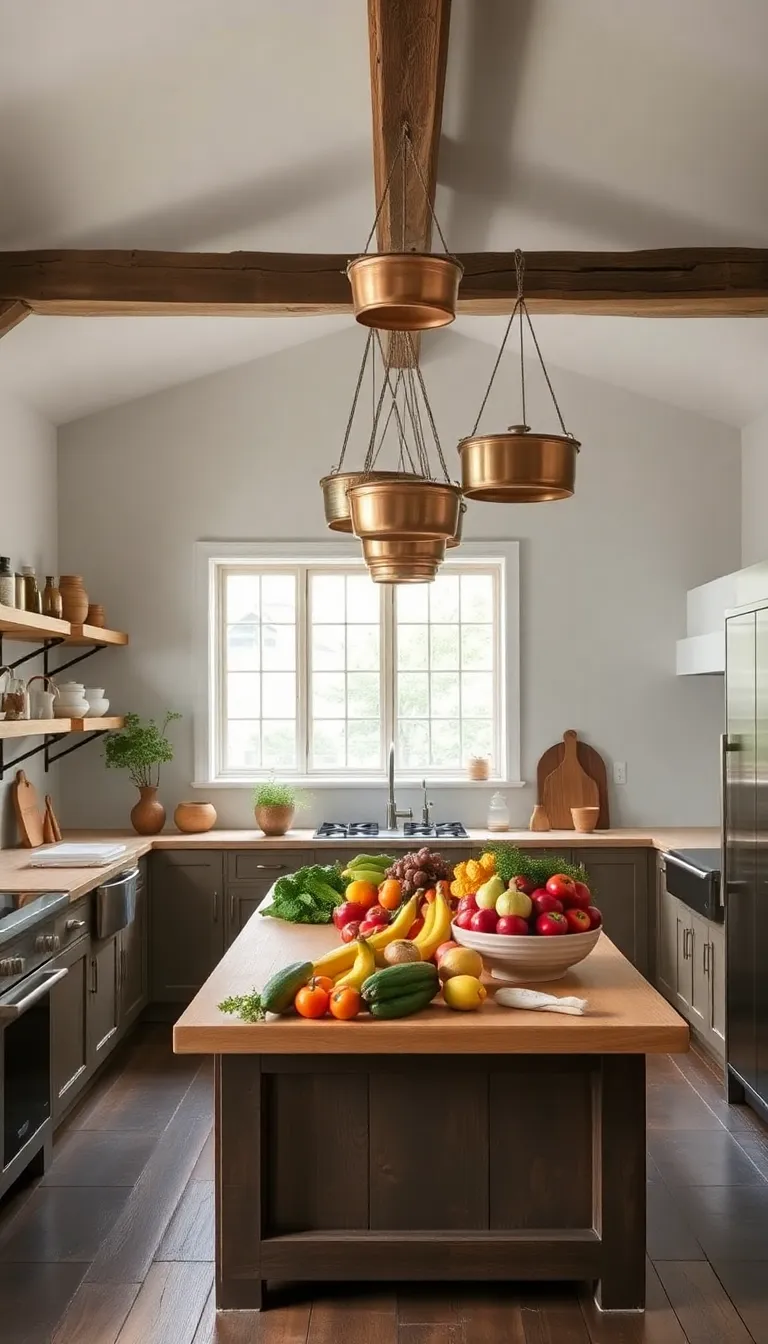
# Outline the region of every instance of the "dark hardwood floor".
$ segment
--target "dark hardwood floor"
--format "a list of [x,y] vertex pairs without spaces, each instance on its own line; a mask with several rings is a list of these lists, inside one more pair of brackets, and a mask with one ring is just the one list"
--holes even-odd
[[[403,1291],[324,1292],[311,1300],[284,1291],[266,1314],[232,1313],[216,1321],[213,1298],[213,1205],[212,1084],[209,1063],[171,1054],[168,1028],[146,1027],[134,1034],[57,1137],[54,1159],[44,1179],[16,1189],[0,1207],[0,1339],[3,1344],[643,1344],[768,1344],[768,1131],[746,1107],[726,1107],[716,1074],[698,1054],[648,1061],[648,1308],[643,1316],[600,1315],[588,1297],[568,1287],[417,1287]],[[568,1116],[554,1115],[547,1142],[568,1141]]]

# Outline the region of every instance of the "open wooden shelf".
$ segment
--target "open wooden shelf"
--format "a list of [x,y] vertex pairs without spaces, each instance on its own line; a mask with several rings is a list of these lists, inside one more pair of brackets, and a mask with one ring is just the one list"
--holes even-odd
[[60,639],[68,646],[125,646],[130,641],[127,633],[85,624],[73,624],[68,621],[45,616],[19,609],[0,605],[0,634],[4,638],[31,643],[53,639]]
[[69,634],[65,640],[66,646],[124,646],[128,644],[129,638],[127,633],[85,624],[81,625],[71,624]]
[[0,739],[36,736],[109,731],[122,728],[124,724],[124,716],[104,716],[100,718],[74,719],[65,718],[41,720],[0,720]]
[[125,721],[123,716],[103,716],[99,718],[74,719],[66,721],[71,724],[70,731],[79,733],[119,729],[123,727]]

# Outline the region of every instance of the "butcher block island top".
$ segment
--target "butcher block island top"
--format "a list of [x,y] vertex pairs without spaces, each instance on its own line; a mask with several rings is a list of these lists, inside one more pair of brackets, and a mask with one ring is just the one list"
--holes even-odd
[[584,1017],[501,1008],[491,998],[502,982],[487,980],[489,997],[478,1012],[455,1012],[438,1000],[421,1013],[397,1021],[374,1020],[366,1014],[347,1022],[328,1018],[308,1020],[288,1015],[250,1024],[220,1011],[217,1005],[226,998],[262,989],[274,972],[296,961],[314,961],[339,943],[339,935],[332,926],[293,925],[255,913],[174,1027],[174,1048],[177,1053],[243,1054],[467,1054],[674,1053],[688,1050],[688,1025],[603,934],[592,953],[561,980],[532,987],[559,995],[576,995],[589,1001]]

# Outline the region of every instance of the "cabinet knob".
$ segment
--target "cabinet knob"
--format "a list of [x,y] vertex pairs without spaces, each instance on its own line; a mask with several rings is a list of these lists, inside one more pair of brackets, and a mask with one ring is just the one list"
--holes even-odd
[[65,924],[65,931],[70,932],[84,928],[86,925],[86,920],[72,919],[68,919]]

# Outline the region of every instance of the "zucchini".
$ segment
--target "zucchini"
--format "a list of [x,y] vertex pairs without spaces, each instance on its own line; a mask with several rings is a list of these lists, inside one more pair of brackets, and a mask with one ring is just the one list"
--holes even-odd
[[362,987],[362,995],[366,1002],[376,1002],[419,990],[425,991],[429,988],[433,994],[437,991],[439,980],[436,967],[430,962],[420,962],[402,963],[379,970],[367,978]]
[[261,1003],[264,1010],[278,1014],[285,1013],[292,1007],[295,996],[309,981],[313,974],[313,964],[309,962],[297,962],[288,966],[274,974],[268,981],[261,994]]
[[425,989],[416,990],[370,1004],[369,1011],[374,1018],[381,1020],[395,1019],[418,1013],[427,1007],[432,1000],[436,991],[430,987]]

